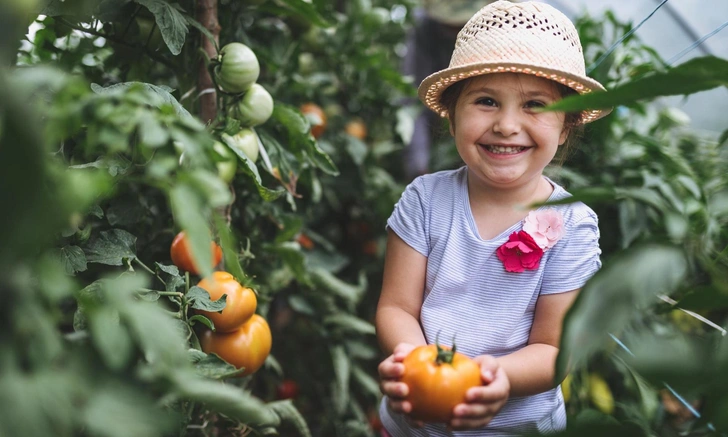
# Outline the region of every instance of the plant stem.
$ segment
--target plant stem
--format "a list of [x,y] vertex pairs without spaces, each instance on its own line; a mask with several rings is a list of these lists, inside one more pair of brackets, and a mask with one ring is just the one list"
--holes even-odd
[[155,272],[152,270],[145,264],[140,260],[138,258],[134,258],[134,262],[135,261],[144,269],[149,273],[156,277],[160,282],[166,286],[166,282]]

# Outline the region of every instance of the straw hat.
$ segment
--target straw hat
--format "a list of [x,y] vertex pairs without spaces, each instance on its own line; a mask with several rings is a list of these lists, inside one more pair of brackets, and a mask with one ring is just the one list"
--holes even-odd
[[[573,89],[581,94],[606,90],[600,83],[586,76],[581,44],[575,27],[565,15],[545,3],[531,2],[514,3],[504,0],[499,0],[482,8],[469,20],[458,34],[454,51],[448,68],[435,73],[424,79],[418,89],[419,98],[428,107],[443,117],[447,117],[447,108],[440,103],[442,92],[452,84],[467,78],[490,73],[509,72],[530,74],[553,80]],[[612,109],[582,111],[581,123],[588,123],[607,115]]]

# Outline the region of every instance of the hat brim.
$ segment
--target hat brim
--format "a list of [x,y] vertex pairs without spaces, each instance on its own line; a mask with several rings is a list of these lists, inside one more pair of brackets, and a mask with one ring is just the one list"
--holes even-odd
[[[605,91],[604,87],[598,82],[586,76],[579,76],[563,71],[521,63],[474,63],[445,69],[430,75],[423,80],[418,89],[418,95],[421,101],[430,109],[437,113],[442,117],[448,117],[448,109],[442,105],[440,101],[443,92],[450,86],[459,81],[476,76],[495,73],[523,73],[545,78],[555,81],[573,89],[580,94],[585,94],[593,92]],[[613,110],[609,108],[582,111],[580,120],[582,124],[592,122],[609,114]]]

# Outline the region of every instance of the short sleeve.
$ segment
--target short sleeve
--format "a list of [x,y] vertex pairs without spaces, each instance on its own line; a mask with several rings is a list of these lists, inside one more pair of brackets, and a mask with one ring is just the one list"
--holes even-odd
[[406,187],[399,201],[395,204],[393,212],[387,221],[387,228],[395,232],[401,239],[418,252],[427,257],[430,251],[427,211],[428,211],[427,202],[428,199],[422,177],[418,177]]
[[586,283],[601,267],[599,240],[599,232],[597,216],[592,211],[566,230],[566,236],[554,246],[545,266],[540,294],[552,294],[570,291],[583,287]]

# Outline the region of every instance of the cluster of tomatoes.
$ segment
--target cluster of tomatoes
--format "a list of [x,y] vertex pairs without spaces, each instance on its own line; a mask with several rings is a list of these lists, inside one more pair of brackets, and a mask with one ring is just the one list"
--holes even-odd
[[[241,43],[234,42],[226,45],[221,49],[217,58],[214,62],[214,75],[216,83],[221,90],[232,97],[231,109],[228,114],[240,123],[241,129],[233,135],[222,134],[222,138],[229,147],[242,151],[252,162],[256,161],[259,155],[259,138],[252,128],[264,123],[271,117],[274,107],[274,101],[269,92],[257,82],[260,72],[260,65],[256,55],[249,47]],[[220,155],[221,159],[218,163],[218,171],[222,179],[228,183],[233,179],[236,170],[237,160],[233,153],[221,143],[217,142],[214,147],[215,151]]]
[[[223,271],[215,271],[212,275],[199,281],[197,286],[207,291],[213,301],[219,300],[223,295],[227,296],[225,308],[219,312],[194,310],[207,318],[213,323],[215,330],[205,329],[199,335],[201,349],[207,353],[213,353],[239,369],[245,369],[241,375],[249,375],[258,370],[270,353],[272,341],[270,327],[264,318],[255,313],[257,306],[257,297],[253,290],[240,284],[230,273]],[[200,273],[192,258],[185,232],[180,232],[172,242],[170,253],[173,263],[179,268],[196,275]],[[213,267],[218,265],[222,259],[222,250],[215,242],[211,242]]]

